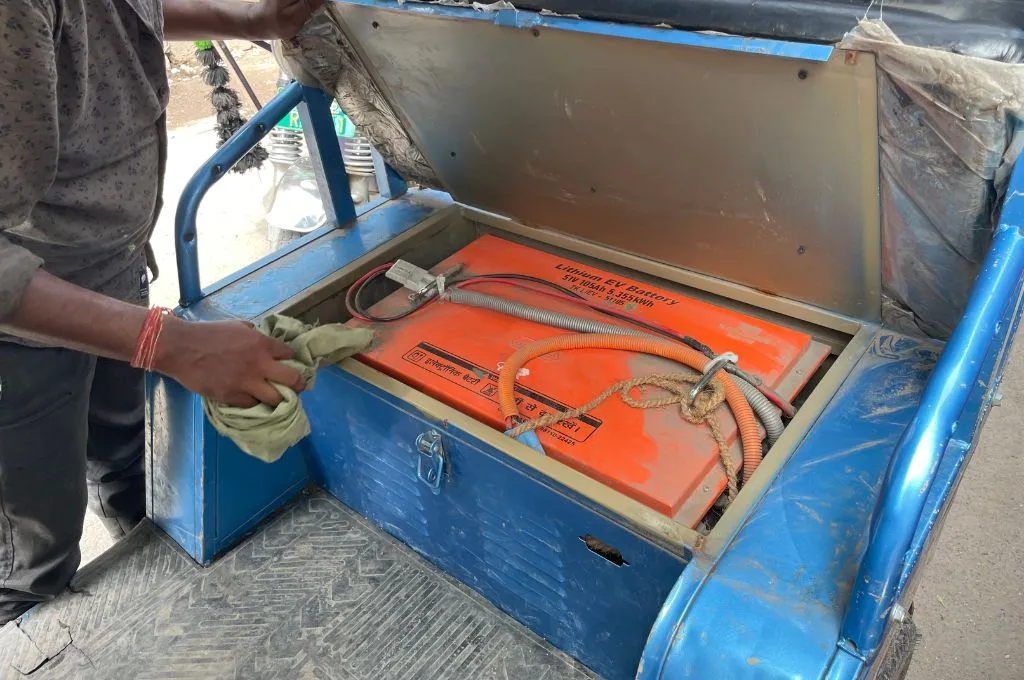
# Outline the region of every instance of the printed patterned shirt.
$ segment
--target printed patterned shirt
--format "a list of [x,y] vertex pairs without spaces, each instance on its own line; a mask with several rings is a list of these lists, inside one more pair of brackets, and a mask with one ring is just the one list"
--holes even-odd
[[164,66],[162,6],[160,0],[0,0],[0,155],[0,321],[16,308],[33,274],[40,267],[69,282],[124,299],[138,299],[138,290],[123,291],[126,269],[139,266],[162,204],[161,188],[166,152],[165,110],[170,92]]

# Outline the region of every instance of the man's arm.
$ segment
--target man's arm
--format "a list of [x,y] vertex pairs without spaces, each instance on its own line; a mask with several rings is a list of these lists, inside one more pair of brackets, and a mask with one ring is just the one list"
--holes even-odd
[[[191,391],[234,405],[249,406],[259,402],[276,405],[282,397],[269,382],[290,386],[298,391],[304,388],[301,375],[279,362],[294,355],[289,347],[262,334],[242,322],[187,322],[172,316],[166,319],[156,347],[154,370],[174,378]],[[28,338],[126,362],[130,360],[147,314],[147,309],[92,292],[64,281],[38,269],[23,292],[16,310],[3,321],[4,330]]]
[[[46,339],[49,343],[125,361],[130,359],[148,310],[85,290],[42,271],[42,260],[6,235],[30,223],[33,209],[52,183],[56,173],[59,136],[57,110],[53,4],[51,0],[0,0],[0,25],[9,28],[0,44],[0,149],[0,330],[24,337]],[[267,380],[302,389],[300,374],[277,361],[292,355],[288,347],[265,336],[241,322],[189,323],[173,318],[166,321],[157,346],[155,367],[195,392],[242,407],[261,401],[275,405],[282,398]]]
[[243,40],[274,39],[287,39],[295,36],[313,12],[324,4],[324,0],[261,0],[255,3],[244,0],[164,0],[163,5],[165,39],[173,41],[192,40],[238,39]]

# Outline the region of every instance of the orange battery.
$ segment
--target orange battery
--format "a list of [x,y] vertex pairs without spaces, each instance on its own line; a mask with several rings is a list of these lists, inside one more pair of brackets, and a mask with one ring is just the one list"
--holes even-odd
[[[697,339],[716,351],[737,353],[740,365],[791,400],[830,351],[806,334],[587,265],[488,235],[479,238],[432,269],[436,274],[462,264],[461,279],[472,275],[514,273],[548,280],[608,306]],[[715,443],[707,428],[684,421],[675,405],[660,409],[636,409],[614,395],[586,415],[538,431],[546,454],[688,526],[695,527],[724,489],[727,482]],[[505,429],[497,404],[497,374],[506,358],[522,345],[569,331],[508,316],[499,312],[437,300],[405,318],[390,323],[349,322],[376,330],[375,344],[360,357],[364,362],[498,429]],[[521,413],[528,418],[580,406],[619,381],[645,375],[687,372],[681,365],[656,357],[612,350],[581,350],[546,355],[528,364],[519,375],[516,389]],[[546,309],[624,325],[599,312],[537,292],[499,283],[482,283],[467,289]],[[716,412],[737,466],[742,463],[736,425],[726,405]],[[401,289],[372,307],[373,316],[391,316],[409,307],[408,290]],[[650,388],[641,398],[658,396],[657,388]]]

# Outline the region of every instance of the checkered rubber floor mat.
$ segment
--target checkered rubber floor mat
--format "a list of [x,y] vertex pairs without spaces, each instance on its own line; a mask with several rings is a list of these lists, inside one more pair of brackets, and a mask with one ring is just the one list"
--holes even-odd
[[158,678],[262,678],[362,680],[591,679],[596,676],[328,496],[316,492],[276,517],[268,526],[207,569],[196,565],[151,524],[146,524],[78,574],[70,592],[0,630],[0,678],[100,678],[104,680]]

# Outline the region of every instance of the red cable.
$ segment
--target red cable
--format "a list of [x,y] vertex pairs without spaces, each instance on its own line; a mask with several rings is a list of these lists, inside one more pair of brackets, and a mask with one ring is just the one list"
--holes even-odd
[[379,266],[366,273],[350,286],[346,293],[345,302],[347,311],[355,318],[368,322],[372,320],[356,310],[354,302],[356,296],[366,282],[381,272],[390,268],[395,263],[391,262]]
[[777,407],[778,407],[787,418],[792,419],[795,415],[795,407],[789,402],[783,398],[776,392],[762,383],[755,386],[762,395],[763,395]]

